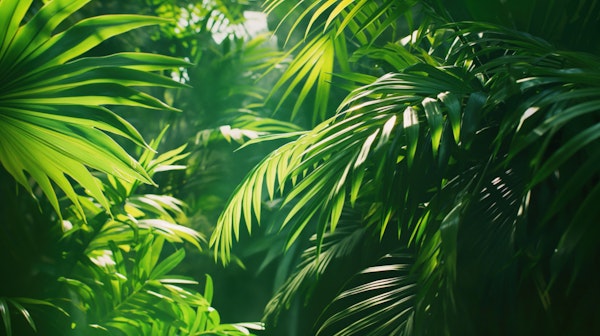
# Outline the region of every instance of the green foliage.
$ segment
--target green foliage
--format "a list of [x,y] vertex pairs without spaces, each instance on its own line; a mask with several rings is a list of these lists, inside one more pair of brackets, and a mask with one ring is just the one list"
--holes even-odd
[[3,321],[5,331],[8,336],[12,336],[11,310],[16,310],[26,321],[33,331],[37,332],[36,324],[29,311],[26,307],[37,306],[44,306],[61,311],[66,314],[66,312],[59,307],[45,300],[40,300],[29,298],[20,297],[8,298],[0,297],[0,315]]
[[[179,111],[144,91],[188,87],[156,73],[189,66],[189,62],[152,53],[130,52],[101,54],[96,47],[108,39],[136,28],[164,23],[164,19],[139,15],[103,15],[79,20],[76,12],[90,1],[48,1],[38,10],[31,8],[33,1],[2,0],[0,4],[0,88],[0,161],[4,168],[2,178],[13,178],[38,200],[40,214],[30,207],[3,223],[2,242],[9,242],[2,265],[17,265],[14,275],[22,284],[0,289],[0,314],[6,334],[34,332],[67,335],[251,335],[251,330],[263,329],[259,323],[231,324],[222,323],[218,312],[212,307],[213,287],[211,278],[207,276],[204,292],[199,292],[197,280],[176,273],[186,254],[181,243],[187,243],[202,251],[203,235],[189,226],[186,204],[172,195],[147,193],[144,184],[152,184],[155,173],[186,169],[180,162],[188,156],[183,145],[161,154],[157,150],[166,130],[148,145],[134,126],[111,110],[119,107]],[[143,150],[137,159],[113,138],[109,134],[120,136]],[[3,180],[3,205],[19,204],[23,197],[14,202],[4,202],[15,191],[5,189]],[[15,238],[24,240],[20,248],[10,241]],[[6,268],[6,279],[14,274]],[[41,224],[49,226],[36,232]],[[13,282],[3,278],[2,284]],[[45,245],[35,246],[41,240]]]
[[108,38],[136,28],[164,22],[156,18],[132,15],[107,15],[82,20],[59,33],[54,32],[60,24],[88,1],[53,1],[46,4],[27,22],[21,23],[31,2],[5,0],[0,4],[1,20],[3,24],[0,54],[0,75],[2,86],[0,100],[1,132],[0,162],[17,181],[33,194],[28,178],[33,178],[50,200],[55,210],[61,214],[58,198],[54,188],[58,187],[82,211],[72,180],[81,186],[107,209],[110,207],[96,178],[91,174],[90,169],[121,177],[131,181],[136,180],[152,183],[146,171],[105,132],[119,135],[141,146],[147,146],[139,133],[126,121],[101,105],[120,105],[159,109],[170,109],[167,105],[131,86],[182,86],[175,82],[147,72],[188,64],[180,60],[152,54],[122,53],[101,57],[79,57]]
[[[281,62],[293,55],[288,66],[273,88],[271,97],[279,99],[278,109],[290,97],[295,88],[301,88],[295,99],[290,118],[294,119],[304,103],[310,100],[315,101],[310,114],[313,125],[331,116],[330,110],[331,82],[333,73],[347,74],[351,72],[352,60],[349,54],[357,50],[365,50],[382,36],[395,35],[397,19],[405,15],[410,16],[409,9],[416,1],[315,1],[311,2],[299,1],[285,13],[277,29],[284,27],[288,29],[287,36],[283,33],[285,43],[291,40],[293,32],[300,31],[304,36],[281,58]],[[288,4],[284,1],[274,0],[265,2],[265,11],[272,14],[286,9]],[[286,88],[281,96],[273,94]]]
[[[134,334],[193,335],[207,333],[218,335],[251,335],[249,329],[261,329],[260,324],[222,324],[218,312],[211,307],[212,285],[209,277],[203,293],[197,291],[198,282],[189,277],[171,273],[185,258],[185,250],[175,245],[184,242],[191,243],[200,249],[204,238],[195,230],[177,223],[185,223],[187,219],[183,210],[185,206],[180,200],[167,195],[138,194],[139,183],[126,181],[113,176],[103,181],[103,189],[111,206],[112,217],[101,206],[90,198],[80,197],[79,203],[84,207],[84,218],[73,204],[65,213],[72,214],[62,221],[63,233],[59,244],[60,266],[55,266],[59,276],[49,285],[55,288],[50,299],[10,298],[2,299],[2,315],[7,333],[11,333],[10,307],[22,314],[35,331],[35,320],[26,307],[41,305],[64,313],[63,319],[70,321],[70,330],[61,330],[57,332],[77,335],[129,335]],[[139,161],[152,178],[155,173],[183,168],[173,164],[185,157],[182,147],[155,157],[156,149],[150,148],[145,150]],[[158,144],[160,138],[151,142],[150,147]]]
[[[348,244],[356,233],[365,230],[363,242],[377,237],[380,243],[367,260],[345,267],[356,274],[356,281],[334,285],[338,294],[327,309],[317,305],[308,309],[323,309],[323,317],[314,320],[315,326],[302,330],[323,335],[355,335],[528,334],[532,332],[581,334],[600,328],[583,297],[599,291],[589,277],[600,252],[593,242],[600,213],[591,206],[598,198],[598,133],[598,56],[573,50],[561,50],[539,37],[491,23],[452,21],[453,14],[437,2],[421,1],[422,12],[407,10],[407,19],[418,17],[422,21],[403,39],[392,33],[378,40],[381,31],[399,31],[396,25],[404,2],[393,2],[386,13],[386,1],[363,2],[329,1],[287,7],[287,16],[297,18],[292,30],[306,17],[305,43],[290,52],[294,57],[275,90],[298,85],[304,80],[294,112],[310,96],[316,103],[312,120],[324,120],[308,131],[288,135],[289,141],[265,157],[242,181],[219,220],[210,242],[218,256],[227,263],[234,240],[240,239],[243,223],[251,234],[254,218],[260,223],[265,204],[279,201],[283,220],[268,222],[269,229],[286,235],[286,251],[314,234],[314,245],[305,251],[293,272],[268,307],[268,316],[290,307],[294,294],[318,292],[320,281],[327,292],[327,274],[352,261],[348,246],[364,250],[362,244]],[[332,83],[319,81],[323,73],[341,80],[340,88],[353,90],[339,105],[334,116],[326,108]],[[325,47],[345,38],[345,29],[351,29],[359,48]],[[341,214],[351,210],[361,224],[351,230]],[[353,70],[368,60],[387,73]],[[284,5],[283,1],[272,1],[268,11]],[[565,306],[566,301],[577,306],[576,313]],[[339,69],[327,65],[338,59]],[[274,137],[253,140],[261,143]],[[288,88],[282,99],[293,91]]]
[[[186,272],[204,276],[204,265],[185,256],[213,256],[226,264],[248,255],[250,271],[257,261],[264,278],[263,289],[274,283],[278,288],[265,310],[266,333],[290,335],[576,335],[600,333],[593,301],[600,295],[595,275],[600,251],[595,241],[598,231],[599,97],[598,18],[595,1],[434,1],[390,0],[264,1],[264,8],[277,27],[275,34],[250,38],[242,25],[245,11],[257,3],[225,0],[41,1],[0,0],[0,153],[4,223],[1,227],[2,270],[11,275],[0,278],[0,314],[6,334],[39,333],[84,335],[249,335],[262,324],[221,324],[221,316],[212,306],[222,274],[198,282]],[[226,291],[248,287],[259,292],[247,273]],[[233,244],[248,232],[258,239],[234,251]],[[146,109],[181,112],[148,116]],[[231,195],[239,173],[249,171]],[[148,144],[140,134],[160,134]],[[25,188],[27,195],[15,194],[13,189]],[[229,200],[218,220],[218,212],[228,196]],[[212,233],[208,250],[204,236]]]
[[[201,249],[202,236],[194,230],[178,223],[186,222],[182,201],[166,195],[138,194],[136,184],[111,176],[104,186],[113,206],[112,213],[117,214],[114,219],[104,215],[99,205],[88,203],[87,214],[94,220],[86,223],[83,218],[71,217],[67,223],[71,228],[65,232],[65,243],[69,244],[67,251],[84,251],[82,256],[71,255],[77,261],[71,275],[58,280],[66,284],[71,297],[75,297],[72,315],[81,317],[72,327],[75,334],[101,333],[128,335],[132,334],[191,335],[206,333],[213,333],[217,335],[249,335],[249,331],[241,326],[221,324],[218,312],[211,307],[212,285],[209,277],[203,294],[193,289],[199,283],[188,277],[169,273],[182,262],[185,256],[185,250],[180,248],[165,257],[168,249],[163,242],[177,243],[188,242]],[[180,147],[156,157],[154,148],[146,149],[139,161],[144,169],[152,176],[157,173],[186,167],[172,165],[186,156],[181,154],[184,148]],[[156,147],[165,132],[149,144]]]

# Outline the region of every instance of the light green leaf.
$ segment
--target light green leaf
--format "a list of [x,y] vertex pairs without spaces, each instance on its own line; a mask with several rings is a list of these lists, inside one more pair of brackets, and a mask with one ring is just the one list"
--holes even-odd
[[204,292],[204,296],[210,306],[211,302],[212,304],[213,294],[213,282],[211,277],[207,274],[205,278],[206,280],[206,282]]
[[443,125],[443,117],[440,110],[438,101],[434,99],[430,98],[425,98],[422,102],[425,112],[426,118],[428,122],[431,134],[432,148],[434,157],[436,157],[440,144],[442,135]]
[[404,110],[403,115],[403,126],[406,134],[408,147],[407,152],[407,162],[409,169],[414,161],[414,160],[419,138],[419,124],[417,111],[413,108],[409,106]]
[[20,22],[24,17],[28,9],[32,2],[32,0],[5,0],[0,3],[0,64],[5,65],[11,64],[5,61],[6,55],[10,50],[10,46],[19,27]]
[[84,0],[55,0],[47,3],[30,19],[19,28],[31,1],[1,1],[1,26],[5,26],[0,37],[0,121],[0,161],[10,174],[32,194],[29,177],[35,180],[60,216],[60,209],[55,188],[62,190],[82,215],[83,211],[72,184],[77,183],[108,210],[110,206],[98,181],[91,173],[96,170],[131,181],[135,180],[152,183],[146,171],[112,139],[103,132],[109,132],[122,136],[141,146],[148,146],[134,127],[101,105],[121,105],[174,110],[155,98],[127,86],[151,86],[176,87],[180,85],[167,78],[145,72],[189,65],[187,62],[164,56],[130,53],[75,59],[108,38],[139,27],[160,23],[165,20],[137,15],[109,15],[87,19],[66,27],[61,33],[51,36],[54,30],[88,1]]
[[[8,305],[8,303],[5,298],[1,297],[0,298],[0,315],[2,318],[7,336],[12,336],[12,327],[11,322],[10,311]],[[2,9],[1,7],[0,5],[0,9]]]
[[50,37],[54,29],[69,16],[89,2],[89,0],[54,0],[47,3],[35,14],[33,18],[20,28],[16,35],[6,56],[3,61],[7,64],[15,64],[21,61],[42,44]]
[[165,22],[165,20],[159,18],[137,15],[106,15],[85,19],[79,22],[65,31],[52,37],[35,51],[25,60],[18,64],[18,73],[26,68],[32,73],[39,72],[52,66],[65,63],[81,55],[108,38],[121,34],[133,29]]
[[178,249],[178,250],[163,260],[153,269],[148,278],[151,279],[156,279],[165,275],[178,265],[180,264],[185,257],[185,249]]
[[449,120],[452,127],[452,131],[454,136],[455,143],[458,144],[460,140],[461,122],[461,107],[459,99],[453,94],[449,92],[443,92],[438,95],[438,99],[439,99],[446,105]]

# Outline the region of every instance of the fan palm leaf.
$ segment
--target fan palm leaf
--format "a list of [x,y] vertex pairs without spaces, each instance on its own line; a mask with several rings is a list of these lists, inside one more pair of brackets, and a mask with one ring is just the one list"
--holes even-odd
[[50,1],[28,21],[23,20],[31,1],[6,0],[0,3],[0,19],[5,27],[1,30],[0,69],[1,84],[0,105],[0,161],[9,173],[33,195],[29,177],[36,182],[60,215],[60,210],[56,188],[60,189],[82,211],[72,184],[73,179],[108,210],[110,206],[91,170],[96,170],[127,179],[152,183],[146,171],[105,132],[110,132],[124,137],[141,146],[147,146],[140,134],[126,121],[109,110],[103,105],[120,105],[153,109],[173,109],[131,86],[181,86],[174,82],[147,72],[188,65],[183,61],[163,56],[138,53],[123,53],[100,57],[79,57],[106,39],[139,27],[162,23],[161,19],[135,15],[110,15],[85,19],[56,34],[56,27],[89,1]]

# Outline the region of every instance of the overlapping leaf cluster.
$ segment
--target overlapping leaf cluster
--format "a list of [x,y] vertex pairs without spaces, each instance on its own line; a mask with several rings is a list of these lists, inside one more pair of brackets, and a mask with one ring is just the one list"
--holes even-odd
[[[187,61],[151,53],[129,52],[95,56],[94,48],[109,38],[141,27],[163,23],[164,19],[138,15],[103,15],[76,21],[75,14],[89,0],[47,1],[38,11],[31,8],[33,1],[2,0],[0,4],[0,159],[5,177],[11,176],[33,196],[46,196],[38,204],[48,204],[59,216],[47,212],[45,223],[52,226],[51,246],[44,251],[42,263],[49,268],[33,267],[34,280],[26,282],[44,288],[45,298],[15,296],[2,288],[0,299],[0,314],[6,334],[26,332],[20,318],[34,331],[42,333],[100,335],[193,335],[201,334],[230,335],[250,335],[250,329],[261,329],[259,324],[224,324],[211,304],[213,293],[212,279],[207,277],[204,293],[197,290],[199,283],[190,277],[171,274],[185,257],[184,242],[201,249],[203,235],[188,226],[184,202],[170,195],[141,192],[141,184],[153,185],[154,173],[187,168],[177,164],[186,157],[184,145],[159,155],[157,151],[164,132],[149,145],[130,123],[112,111],[113,106],[178,111],[144,91],[143,87],[178,88],[187,86],[158,74],[164,70],[189,66]],[[143,150],[138,160],[113,139],[114,135],[124,138]],[[16,223],[4,223],[8,228],[3,233],[28,232],[36,227],[15,228]],[[21,292],[36,292],[31,288],[17,288]],[[10,256],[18,263],[26,259]],[[40,322],[46,329],[38,329]]]
[[[412,20],[411,3],[400,1],[319,1],[302,8],[302,1],[287,10],[296,19],[294,27],[310,16],[305,40],[290,52],[296,56],[275,89],[293,87],[304,81],[296,108],[314,90],[313,120],[322,120],[329,102],[328,92],[338,72],[342,87],[354,89],[333,115],[274,151],[252,170],[233,195],[211,240],[220,257],[227,261],[233,241],[239,238],[243,221],[250,233],[254,217],[260,221],[263,201],[281,198],[283,221],[268,224],[287,234],[286,249],[314,233],[313,246],[303,254],[297,268],[268,307],[268,315],[289,307],[294,293],[313,287],[305,283],[320,280],[335,261],[343,263],[355,256],[342,247],[364,248],[365,244],[349,243],[353,235],[363,231],[363,242],[380,241],[379,248],[361,254],[372,255],[372,260],[354,266],[357,281],[338,284],[339,294],[318,320],[313,330],[321,335],[460,334],[528,334],[531,322],[514,313],[517,306],[550,315],[534,317],[545,324],[540,329],[554,332],[552,319],[565,311],[552,300],[578,302],[580,294],[596,291],[587,276],[599,252],[593,243],[599,214],[593,205],[598,199],[598,65],[598,55],[558,49],[544,40],[516,30],[481,22],[455,22],[438,2],[421,1],[423,23],[402,40],[392,34],[383,44],[376,40],[386,29],[397,31],[396,24],[403,12]],[[588,313],[559,326],[569,333],[581,333],[587,327],[598,328]],[[378,66],[362,73],[356,70],[365,58]],[[343,213],[351,209],[360,222],[343,220]],[[269,9],[284,5],[281,1],[271,1]],[[400,262],[389,256],[409,255]],[[318,21],[326,21],[316,29],[310,28]],[[382,27],[365,38],[372,27]],[[494,307],[480,311],[485,304]]]
[[120,105],[159,109],[171,109],[166,104],[132,87],[137,86],[182,86],[177,82],[148,72],[189,64],[178,59],[153,54],[123,53],[100,57],[79,57],[108,38],[139,27],[161,23],[162,19],[132,15],[111,15],[85,19],[58,33],[54,31],[66,18],[89,1],[51,1],[26,22],[21,23],[32,1],[6,1],[0,3],[2,26],[0,40],[1,95],[0,99],[1,133],[0,162],[19,182],[32,193],[28,178],[32,176],[60,214],[60,208],[55,190],[56,186],[77,204],[77,194],[72,186],[74,181],[100,202],[106,209],[110,207],[97,180],[90,174],[90,169],[121,177],[131,181],[136,180],[152,183],[148,175],[132,157],[105,132],[109,132],[126,138],[141,146],[147,146],[140,134],[125,120],[103,106]]

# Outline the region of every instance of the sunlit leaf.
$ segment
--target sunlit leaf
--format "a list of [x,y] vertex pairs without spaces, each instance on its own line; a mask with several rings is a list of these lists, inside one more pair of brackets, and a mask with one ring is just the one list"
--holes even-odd
[[120,105],[172,110],[170,106],[130,86],[155,86],[172,87],[180,85],[167,78],[146,72],[180,66],[186,66],[187,62],[163,56],[135,53],[127,53],[98,57],[77,58],[84,53],[108,38],[140,27],[161,23],[163,19],[134,15],[111,15],[89,18],[65,27],[64,31],[53,35],[55,29],[88,1],[65,1],[55,0],[46,4],[29,20],[20,26],[31,2],[2,1],[3,26],[0,42],[0,89],[0,128],[2,132],[2,148],[0,152],[0,162],[30,193],[29,176],[37,182],[57,213],[61,214],[57,193],[59,189],[83,212],[72,182],[78,183],[108,211],[110,206],[93,172],[98,171],[131,181],[136,180],[152,184],[149,174],[104,131],[122,136],[142,146],[147,146],[136,128],[101,105]]

